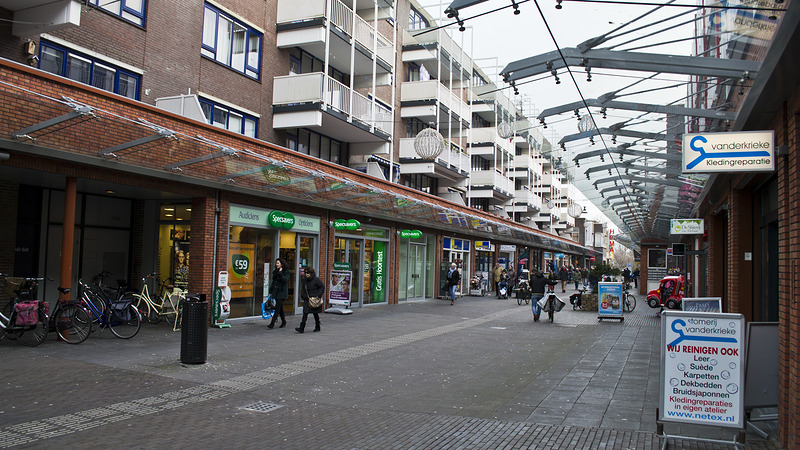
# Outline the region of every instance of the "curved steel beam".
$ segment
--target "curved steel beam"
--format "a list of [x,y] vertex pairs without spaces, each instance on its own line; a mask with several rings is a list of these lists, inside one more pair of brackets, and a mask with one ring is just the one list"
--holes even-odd
[[751,79],[755,79],[762,64],[758,61],[700,57],[598,49],[594,49],[582,51],[576,48],[564,48],[515,61],[508,64],[500,73],[505,82],[514,82],[521,79],[546,73],[568,66],[584,66],[594,68],[615,69],[637,71],[670,73],[723,78],[741,78],[744,72],[748,72]]
[[609,134],[619,136],[660,141],[665,141],[668,137],[666,134],[643,132],[628,130],[621,128],[605,128],[595,129],[563,137],[559,142],[559,144],[564,144],[573,141],[592,137],[601,134]]
[[680,106],[660,105],[618,101],[597,99],[587,99],[585,105],[583,101],[578,101],[546,109],[539,114],[537,118],[541,120],[551,116],[573,111],[577,109],[584,109],[586,105],[605,108],[636,111],[659,114],[686,116],[735,121],[738,113],[731,111],[723,111],[695,108],[688,108]]

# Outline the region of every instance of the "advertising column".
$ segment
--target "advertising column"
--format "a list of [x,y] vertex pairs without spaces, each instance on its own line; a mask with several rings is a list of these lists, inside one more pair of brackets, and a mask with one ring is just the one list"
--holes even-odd
[[666,311],[661,316],[662,335],[661,344],[661,392],[659,404],[659,420],[666,421],[739,428],[744,427],[743,388],[744,317],[740,314]]

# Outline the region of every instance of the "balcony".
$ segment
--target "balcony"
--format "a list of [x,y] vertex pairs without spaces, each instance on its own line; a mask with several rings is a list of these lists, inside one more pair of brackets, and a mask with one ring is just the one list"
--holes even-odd
[[436,80],[419,81],[403,82],[401,86],[401,118],[417,118],[425,122],[436,122],[436,104],[445,112],[451,111],[459,126],[471,127],[471,115],[469,106],[456,94]]
[[332,78],[317,72],[307,74],[276,77],[273,80],[273,127],[277,129],[296,128],[309,128],[333,138],[348,142],[370,142],[382,139],[387,140],[392,136],[392,110],[364,96]]
[[[379,33],[376,29],[343,2],[339,0],[331,0],[330,13],[326,9],[327,5],[326,0],[279,0],[277,15],[277,48],[299,47],[324,61],[329,61],[331,66],[344,73],[358,75],[372,73],[372,61],[373,55],[377,56],[377,73],[393,73],[394,57],[394,47],[392,41]],[[326,39],[326,25],[330,21],[332,33],[330,41],[329,55],[325,55]],[[353,44],[356,48],[355,67],[350,68],[350,49]]]
[[514,205],[518,208],[514,211],[523,212],[532,210],[539,211],[542,209],[542,198],[528,189],[515,190]]
[[470,191],[469,196],[472,198],[488,198],[504,202],[508,200],[513,196],[514,188],[513,180],[505,176],[498,170],[492,169],[488,170],[472,171],[470,177]]
[[484,144],[491,143],[505,152],[511,155],[514,155],[514,148],[512,142],[508,139],[504,139],[499,136],[495,127],[472,128],[470,141],[474,144]]
[[456,182],[466,179],[469,175],[469,171],[470,161],[469,156],[453,148],[446,150],[438,157],[433,160],[425,160],[419,157],[414,148],[414,138],[404,138],[399,140],[399,155],[401,167],[401,173],[406,174],[424,174],[436,178],[448,180]]
[[403,40],[402,61],[417,63],[425,67],[430,74],[441,80],[458,80],[463,80],[467,81],[471,79],[472,60],[466,53],[450,36],[444,29],[441,29],[413,36],[406,31]]

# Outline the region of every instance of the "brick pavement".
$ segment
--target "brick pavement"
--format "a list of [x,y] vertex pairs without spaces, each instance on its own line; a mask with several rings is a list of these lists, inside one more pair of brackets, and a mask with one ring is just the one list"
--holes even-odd
[[[515,299],[465,297],[450,306],[448,301],[434,300],[360,309],[350,316],[322,315],[322,333],[296,334],[293,330],[300,317],[290,317],[288,328],[267,330],[264,321],[239,321],[229,330],[209,329],[208,363],[197,366],[179,363],[180,335],[163,326],[145,325],[140,335],[127,342],[105,332],[77,346],[56,343],[52,335],[44,345],[28,349],[4,340],[0,345],[5,371],[0,409],[0,448],[97,448],[120,444],[133,448],[234,447],[364,449],[407,448],[659,448],[655,420],[658,391],[658,320],[642,300],[624,322],[597,321],[596,313],[565,310],[556,315],[555,323],[533,323],[529,306],[517,306]],[[732,438],[733,433],[667,423],[667,434]],[[779,448],[775,442],[750,433],[747,448]],[[677,448],[731,448],[725,445],[681,441]],[[266,412],[244,409],[254,404]]]

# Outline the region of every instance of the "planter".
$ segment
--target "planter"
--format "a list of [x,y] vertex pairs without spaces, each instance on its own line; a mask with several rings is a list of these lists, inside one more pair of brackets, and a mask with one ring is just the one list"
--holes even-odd
[[598,311],[597,298],[597,294],[591,294],[587,293],[582,296],[582,309],[586,311]]

